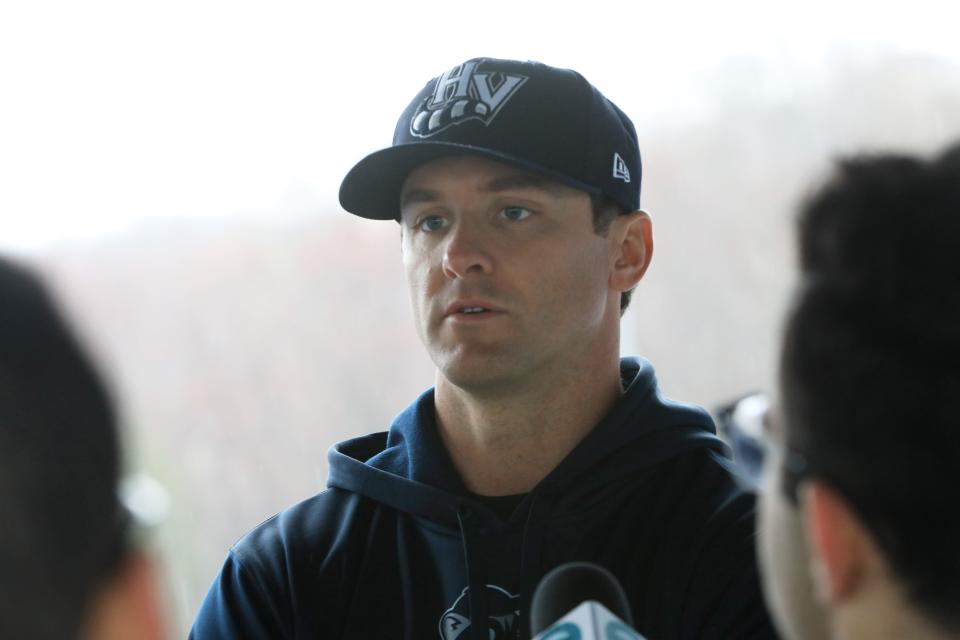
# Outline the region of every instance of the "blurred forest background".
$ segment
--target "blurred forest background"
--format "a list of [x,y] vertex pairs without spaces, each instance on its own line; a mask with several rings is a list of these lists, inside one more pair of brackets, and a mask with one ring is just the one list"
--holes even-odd
[[[397,225],[363,220],[344,214],[331,199],[296,216],[271,216],[269,211],[214,220],[173,220],[145,223],[118,234],[19,252],[49,277],[111,377],[126,418],[131,469],[144,470],[166,487],[172,505],[154,540],[165,563],[174,633],[184,634],[231,543],[263,519],[325,487],[327,449],[337,440],[387,428],[393,416],[432,383],[432,367],[414,333],[400,262]],[[774,94],[756,88],[785,82],[770,68],[735,61],[697,79],[711,98],[696,117],[673,123],[637,122],[644,161],[643,207],[653,214],[656,246],[653,262],[623,323],[624,351],[651,359],[667,395],[711,407],[742,392],[771,387],[779,321],[793,275],[792,216],[798,202],[828,170],[832,157],[856,151],[892,150],[933,152],[960,136],[960,64],[931,57],[892,54],[865,58],[835,56],[814,78]],[[600,84],[616,100],[616,91]]]

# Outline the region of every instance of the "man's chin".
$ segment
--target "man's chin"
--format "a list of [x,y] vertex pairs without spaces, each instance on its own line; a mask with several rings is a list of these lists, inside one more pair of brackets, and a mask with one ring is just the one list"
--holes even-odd
[[510,354],[490,350],[482,353],[478,352],[451,354],[445,358],[434,358],[439,376],[455,387],[471,393],[490,393],[501,390],[508,390],[516,387],[518,379],[522,379],[523,375],[522,368]]

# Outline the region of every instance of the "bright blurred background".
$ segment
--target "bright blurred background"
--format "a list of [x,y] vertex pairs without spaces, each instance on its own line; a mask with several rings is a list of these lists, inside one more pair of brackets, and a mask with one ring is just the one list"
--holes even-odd
[[184,635],[230,544],[258,522],[325,486],[327,448],[338,439],[387,428],[391,418],[432,381],[432,368],[414,334],[400,268],[397,227],[343,214],[335,198],[340,179],[357,159],[389,143],[397,116],[426,80],[475,55],[531,59],[579,70],[636,121],[644,157],[643,205],[655,216],[656,256],[624,322],[624,352],[651,358],[667,394],[710,407],[744,391],[771,387],[779,318],[792,276],[791,216],[796,204],[836,155],[858,150],[934,151],[960,135],[960,44],[952,2],[767,1],[390,3],[19,1],[0,6],[0,251],[36,266],[52,281],[112,380],[124,410],[131,471],[147,472],[166,488],[171,506],[154,539],[164,561],[174,632]]

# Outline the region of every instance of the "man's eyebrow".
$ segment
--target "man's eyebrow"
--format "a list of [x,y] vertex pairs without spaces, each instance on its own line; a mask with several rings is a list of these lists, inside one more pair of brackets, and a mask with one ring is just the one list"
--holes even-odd
[[412,204],[421,203],[427,203],[434,202],[440,199],[440,195],[435,191],[427,189],[412,189],[402,194],[400,205],[402,209]]
[[551,195],[555,196],[559,195],[563,187],[557,183],[549,179],[526,173],[516,173],[495,178],[489,181],[484,189],[491,192],[498,192],[516,189],[527,189],[531,188],[543,191]]
[[[559,195],[564,187],[549,179],[527,173],[515,173],[491,179],[482,189],[488,192],[495,193],[517,189],[536,189],[553,196]],[[434,190],[422,188],[414,188],[403,193],[401,197],[401,209],[413,204],[435,202],[441,200],[441,194]]]

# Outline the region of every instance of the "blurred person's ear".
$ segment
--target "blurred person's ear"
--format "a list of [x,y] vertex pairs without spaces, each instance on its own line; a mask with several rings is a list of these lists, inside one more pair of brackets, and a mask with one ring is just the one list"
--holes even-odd
[[813,564],[813,574],[819,597],[831,607],[842,604],[851,599],[864,585],[864,580],[872,578],[878,570],[882,571],[882,557],[869,532],[847,500],[827,483],[813,479],[800,489],[800,498],[810,544],[814,551]]
[[154,564],[144,552],[132,551],[114,576],[95,597],[91,603],[90,615],[85,640],[165,640],[159,582]]

